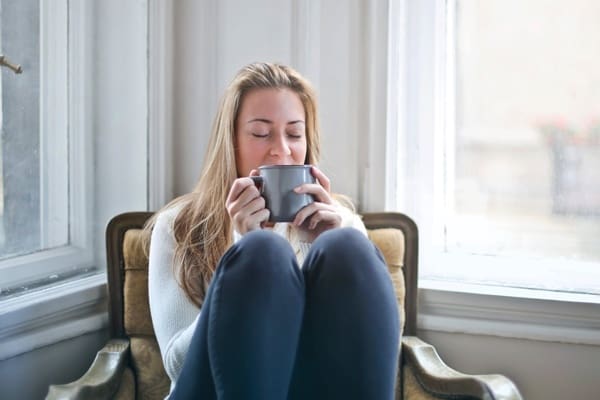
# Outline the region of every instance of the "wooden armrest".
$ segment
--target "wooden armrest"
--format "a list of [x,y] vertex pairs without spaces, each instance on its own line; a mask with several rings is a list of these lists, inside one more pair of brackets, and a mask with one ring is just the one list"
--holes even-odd
[[434,396],[439,396],[443,398],[460,398],[464,397],[489,400],[522,400],[520,393],[512,381],[502,375],[469,375],[461,373],[449,367],[442,361],[434,347],[413,336],[407,336],[402,338],[402,356],[406,365],[410,367],[418,382],[424,390]]
[[45,400],[59,400],[67,399],[71,400],[88,399],[111,399],[118,389],[123,371],[125,367],[125,361],[129,351],[129,340],[114,339],[109,341],[97,354],[94,361],[88,370],[82,377],[75,381],[70,383],[59,385],[51,385]]

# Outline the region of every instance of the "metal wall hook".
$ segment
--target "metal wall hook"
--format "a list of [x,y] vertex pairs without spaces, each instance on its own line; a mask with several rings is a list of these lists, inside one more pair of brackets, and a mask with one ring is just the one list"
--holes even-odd
[[15,64],[9,60],[3,55],[0,55],[0,66],[8,67],[10,69],[17,74],[19,74],[23,72],[22,68],[19,64]]

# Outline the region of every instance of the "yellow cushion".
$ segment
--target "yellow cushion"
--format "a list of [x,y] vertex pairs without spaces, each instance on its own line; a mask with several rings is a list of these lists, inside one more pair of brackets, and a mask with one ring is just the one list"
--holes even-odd
[[405,284],[403,272],[402,272],[405,248],[404,245],[405,242],[403,232],[398,229],[390,228],[382,228],[367,231],[370,239],[381,251],[386,261],[391,278],[396,294],[401,324],[401,331],[403,330],[405,318],[404,301],[405,303]]
[[144,250],[142,237],[144,231],[137,229],[131,229],[125,233],[123,246],[125,275],[124,280],[124,321],[125,329],[128,335],[145,335],[154,336],[154,332],[151,320],[148,297],[148,260]]

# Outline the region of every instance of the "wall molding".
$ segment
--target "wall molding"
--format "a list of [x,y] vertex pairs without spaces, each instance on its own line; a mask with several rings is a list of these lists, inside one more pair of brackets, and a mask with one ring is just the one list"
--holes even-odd
[[174,41],[173,20],[173,5],[171,1],[149,0],[148,17],[148,176],[148,210],[157,210],[171,200],[174,194],[173,177],[173,145],[172,141],[173,127],[172,111],[173,103],[173,65],[174,61],[173,46]]
[[57,285],[0,301],[0,361],[64,340],[103,329],[108,326],[106,282],[106,274],[97,274],[92,276]]
[[600,297],[594,295],[566,293],[516,288],[420,280],[418,326],[422,330],[513,338],[540,341],[600,346]]
[[368,2],[362,5],[364,18],[365,30],[362,61],[363,81],[361,88],[364,94],[360,109],[364,111],[364,130],[368,133],[359,135],[358,158],[360,164],[359,175],[359,202],[361,211],[367,211],[386,210],[387,192],[391,189],[386,187],[386,181],[389,175],[389,152],[395,149],[388,149],[390,138],[396,137],[396,132],[389,132],[396,125],[391,125],[389,106],[393,104],[388,98],[390,93],[389,84],[390,75],[398,73],[389,69],[397,64],[390,64],[390,56],[389,49],[391,37],[389,12],[392,0]]
[[309,79],[317,90],[320,86],[320,39],[321,35],[320,22],[320,2],[316,1],[292,0],[292,13],[291,18],[292,22],[291,41],[291,56],[292,66]]

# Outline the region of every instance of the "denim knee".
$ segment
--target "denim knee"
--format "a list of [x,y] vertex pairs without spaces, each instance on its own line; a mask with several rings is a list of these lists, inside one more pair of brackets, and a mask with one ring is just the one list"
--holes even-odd
[[324,262],[328,265],[328,269],[332,268],[339,269],[343,272],[346,273],[354,267],[363,269],[372,265],[386,265],[380,253],[371,241],[363,233],[356,229],[347,227],[328,231],[321,234],[313,244],[307,260],[309,264],[320,264]]
[[257,274],[264,274],[274,269],[279,269],[283,265],[291,265],[296,263],[295,255],[289,243],[281,236],[269,231],[263,230],[255,230],[246,234],[236,243],[232,247],[224,256],[220,263],[230,267],[234,265],[243,264],[244,271],[239,271],[240,273]]
[[325,252],[332,257],[343,260],[346,259],[352,259],[356,256],[365,252],[370,254],[376,252],[376,249],[371,241],[361,232],[354,228],[348,227],[327,231],[320,235],[312,246],[320,251]]

